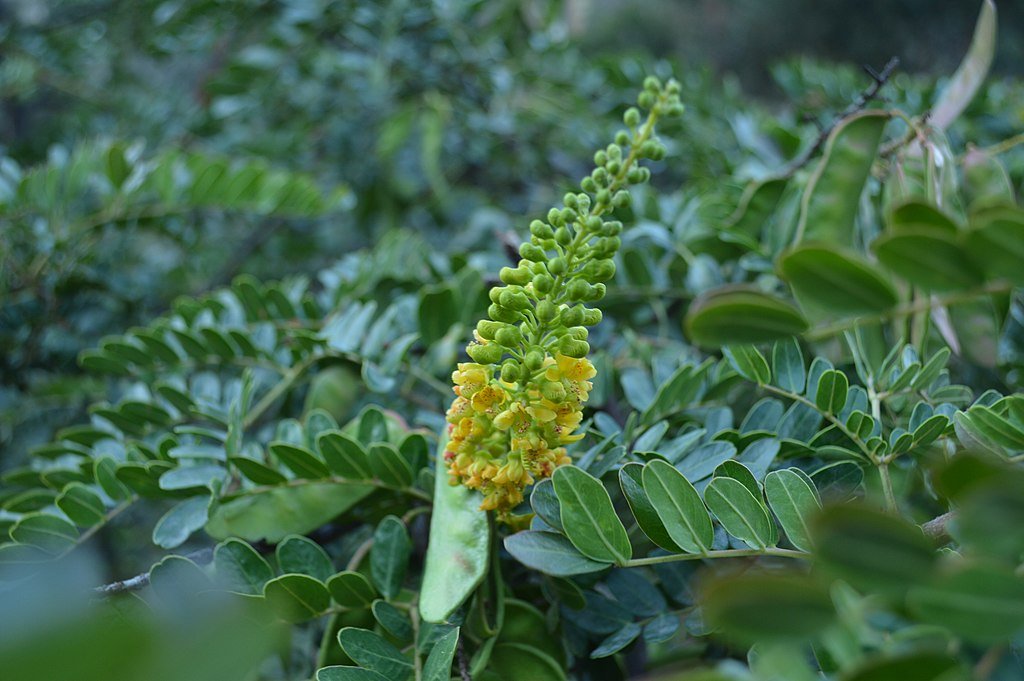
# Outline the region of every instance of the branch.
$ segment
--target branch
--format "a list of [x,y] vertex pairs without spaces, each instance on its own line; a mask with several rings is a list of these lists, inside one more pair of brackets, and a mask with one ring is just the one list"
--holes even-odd
[[892,57],[886,64],[880,72],[876,72],[870,66],[864,65],[864,69],[871,77],[873,81],[871,85],[859,94],[857,98],[845,109],[834,117],[830,124],[821,131],[811,147],[793,162],[781,173],[781,177],[789,177],[805,165],[817,154],[833,131],[843,120],[865,109],[867,105],[877,97],[880,91],[886,84],[899,63],[898,57]]
[[[147,587],[150,583],[150,572],[148,571],[129,578],[98,586],[94,588],[94,593],[100,596],[106,597],[128,592],[136,591]],[[185,555],[184,557],[200,565],[210,564],[213,558],[213,549],[206,548]]]
[[951,538],[948,530],[948,526],[951,521],[955,519],[956,515],[954,511],[950,511],[922,524],[921,528],[925,535],[933,540],[945,542]]

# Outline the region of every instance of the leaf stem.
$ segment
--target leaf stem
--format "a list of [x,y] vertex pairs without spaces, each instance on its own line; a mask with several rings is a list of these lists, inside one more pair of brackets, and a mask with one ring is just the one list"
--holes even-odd
[[764,384],[761,387],[768,392],[783,396],[806,405],[818,412],[851,440],[861,451],[868,460],[874,461],[874,458],[870,450],[864,442],[854,433],[837,417],[833,414],[821,410],[815,403],[804,396],[769,384]]
[[633,559],[624,562],[619,566],[628,568],[681,561],[751,557],[760,557],[765,556],[798,559],[807,559],[811,555],[803,551],[772,547],[762,549],[732,549],[712,551],[700,554],[674,554]]

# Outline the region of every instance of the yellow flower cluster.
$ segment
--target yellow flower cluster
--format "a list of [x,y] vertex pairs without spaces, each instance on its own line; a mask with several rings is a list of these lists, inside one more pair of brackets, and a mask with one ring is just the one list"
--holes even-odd
[[582,438],[584,434],[573,434],[581,422],[583,404],[587,401],[596,371],[587,358],[577,359],[559,354],[545,359],[543,365],[524,382],[510,383],[495,377],[496,366],[462,362],[453,374],[455,398],[447,413],[450,437],[445,454],[452,485],[461,483],[482,492],[484,499],[480,509],[500,511],[503,515],[522,502],[524,489],[535,481],[551,476],[556,467],[570,462],[564,446]]

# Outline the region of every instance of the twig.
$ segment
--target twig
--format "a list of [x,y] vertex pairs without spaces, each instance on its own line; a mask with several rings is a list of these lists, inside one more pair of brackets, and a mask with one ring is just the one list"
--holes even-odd
[[949,523],[954,519],[956,515],[954,511],[950,511],[922,524],[921,527],[925,535],[930,538],[937,541],[946,541],[950,539],[948,528]]
[[471,676],[463,638],[460,635],[457,645],[457,657],[460,676],[462,681],[473,681]]
[[843,120],[862,110],[873,100],[877,97],[880,91],[888,81],[899,63],[898,57],[892,57],[886,64],[880,72],[876,72],[870,66],[864,65],[864,69],[873,80],[872,84],[858,95],[856,99],[845,109],[834,117],[830,124],[822,129],[810,148],[794,161],[781,173],[781,177],[789,177],[805,165],[817,154],[833,131]]
[[[94,588],[94,593],[105,597],[127,592],[136,591],[147,587],[150,583],[150,572],[148,571],[129,578],[98,586]],[[210,563],[214,557],[212,549],[207,548],[184,555],[184,557],[199,565],[204,565]]]

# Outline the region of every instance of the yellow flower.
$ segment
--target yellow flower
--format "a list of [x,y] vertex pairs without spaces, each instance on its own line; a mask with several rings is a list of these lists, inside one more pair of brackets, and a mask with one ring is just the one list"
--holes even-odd
[[559,354],[556,357],[556,362],[561,376],[572,381],[584,381],[594,377],[597,373],[591,362],[587,358],[578,359]]
[[491,408],[492,405],[499,404],[505,401],[506,395],[505,391],[493,386],[488,386],[481,389],[474,394],[471,401],[473,409],[478,412],[484,412]]
[[482,365],[474,363],[459,363],[457,369],[452,375],[452,380],[456,387],[454,389],[457,395],[464,397],[470,397],[485,386],[490,378],[489,373],[486,368]]

